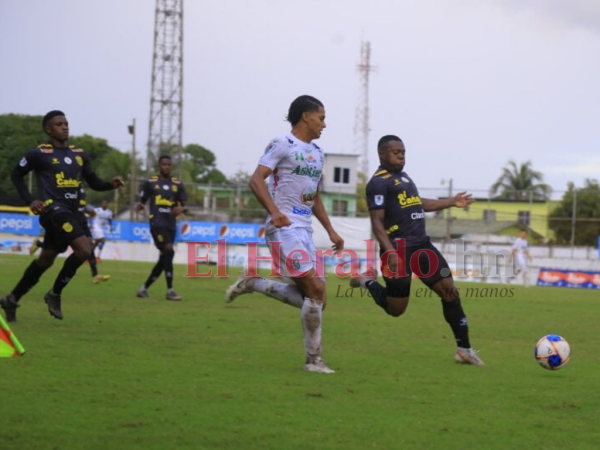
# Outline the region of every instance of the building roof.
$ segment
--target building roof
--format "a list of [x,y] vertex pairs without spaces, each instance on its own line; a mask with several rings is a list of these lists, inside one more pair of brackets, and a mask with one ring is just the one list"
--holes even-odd
[[[534,230],[516,221],[487,221],[481,220],[459,219],[453,218],[451,222],[450,229],[451,238],[459,238],[467,234],[476,234],[483,235],[487,234],[494,235],[507,233],[502,232],[514,227],[516,231],[524,229],[530,234],[537,238],[544,238]],[[446,219],[433,217],[434,218],[426,218],[427,234],[433,239],[441,239],[445,238],[448,224]]]

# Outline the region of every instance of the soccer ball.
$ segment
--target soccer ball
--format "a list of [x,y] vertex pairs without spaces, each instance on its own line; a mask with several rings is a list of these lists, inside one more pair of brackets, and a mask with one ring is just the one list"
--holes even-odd
[[535,357],[538,362],[543,368],[551,370],[557,370],[567,364],[570,358],[570,347],[567,341],[562,337],[558,335],[546,335],[537,342],[535,349]]

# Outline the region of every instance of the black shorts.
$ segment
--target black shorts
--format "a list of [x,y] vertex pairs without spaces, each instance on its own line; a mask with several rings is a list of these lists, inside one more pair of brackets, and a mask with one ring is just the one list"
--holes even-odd
[[78,214],[66,211],[62,211],[55,213],[48,213],[40,215],[40,225],[45,229],[45,233],[42,248],[55,250],[60,253],[66,251],[69,245],[76,239],[85,235],[79,219]]
[[79,223],[83,231],[85,236],[89,238],[92,238],[92,234],[90,229],[89,226],[88,219],[85,217],[80,217]]
[[160,251],[165,244],[173,244],[175,240],[176,234],[176,228],[156,227],[150,227],[151,234],[155,245]]
[[[452,276],[447,262],[443,256],[431,242],[429,238],[421,244],[416,246],[406,248],[404,252],[404,272],[400,267],[398,273],[403,276],[389,278],[384,274],[389,273],[384,267],[385,261],[381,260],[381,268],[383,273],[383,277],[386,283],[388,296],[401,298],[405,297],[409,297],[412,277],[413,273],[426,285],[431,288],[441,280]],[[399,266],[403,263],[399,259]]]

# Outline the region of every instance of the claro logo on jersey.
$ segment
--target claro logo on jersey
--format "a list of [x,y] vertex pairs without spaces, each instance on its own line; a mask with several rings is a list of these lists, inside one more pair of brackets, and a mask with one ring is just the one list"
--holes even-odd
[[322,170],[318,170],[311,167],[302,167],[298,165],[291,173],[294,174],[302,176],[309,176],[313,178],[320,178],[322,173]]
[[398,198],[399,202],[402,207],[407,207],[415,205],[421,205],[422,203],[420,197],[415,195],[408,197],[406,191],[401,192],[403,193],[398,194]]
[[64,172],[60,172],[55,175],[56,179],[56,183],[57,187],[66,188],[74,188],[72,187],[78,188],[81,184],[79,180],[70,178],[65,178],[65,176]]

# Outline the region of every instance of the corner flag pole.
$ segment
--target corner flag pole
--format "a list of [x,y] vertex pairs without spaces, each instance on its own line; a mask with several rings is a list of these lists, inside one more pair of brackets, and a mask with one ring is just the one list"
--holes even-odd
[[25,352],[25,350],[17,338],[3,318],[0,315],[0,357],[7,357],[22,356]]

